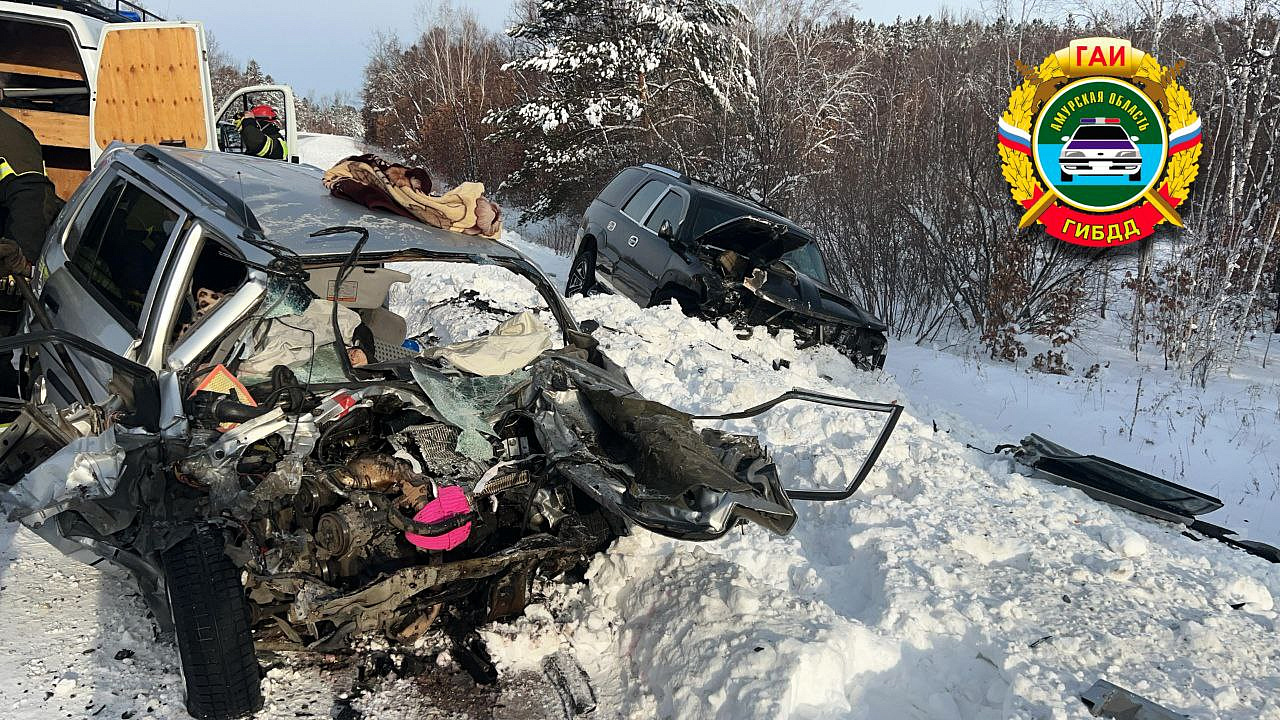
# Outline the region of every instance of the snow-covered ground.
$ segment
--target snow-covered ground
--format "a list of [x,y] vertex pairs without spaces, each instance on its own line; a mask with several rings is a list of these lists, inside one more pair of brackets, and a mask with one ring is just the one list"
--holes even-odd
[[[1272,599],[1280,590],[1278,567],[1214,543],[1196,543],[1167,526],[1094,502],[1082,494],[1020,476],[1008,462],[965,448],[966,440],[988,447],[1038,429],[1086,451],[1114,451],[1091,443],[1092,435],[1059,433],[1060,426],[1092,423],[1074,404],[1069,384],[1056,397],[1044,394],[1058,379],[1042,375],[1020,384],[1022,372],[979,366],[894,344],[887,373],[859,373],[829,349],[797,352],[785,337],[738,340],[731,329],[688,320],[672,307],[645,311],[614,297],[573,299],[576,315],[602,321],[601,342],[646,396],[697,412],[746,407],[791,386],[905,403],[908,411],[866,486],[850,503],[804,506],[794,535],[780,539],[753,528],[717,543],[689,545],[642,534],[622,540],[593,566],[589,584],[495,635],[510,638],[505,654],[515,666],[553,634],[573,646],[609,706],[625,717],[980,718],[1089,717],[1077,695],[1099,678],[1110,680],[1194,717],[1280,718],[1280,628]],[[758,419],[753,428],[780,455],[821,468],[875,429],[831,409],[805,408]],[[1260,444],[1276,439],[1275,411],[1255,433]],[[1153,433],[1160,415],[1148,427],[1141,417],[1134,439]],[[790,368],[773,370],[776,359],[790,360]]]
[[908,344],[895,344],[889,354],[886,371],[893,375],[922,418],[930,418],[959,440],[988,450],[1001,443],[1014,443],[1033,431],[1081,453],[1104,456],[1223,499],[1225,507],[1204,519],[1237,531],[1243,537],[1280,546],[1280,525],[1274,519],[1280,511],[1280,370],[1238,366],[1232,377],[1211,376],[1203,389],[1175,373],[1142,367],[1123,355],[1105,352],[1111,346],[1100,343],[1073,350],[1087,365],[1100,361],[1111,365],[1094,378],[1066,377],[1026,371],[1005,363],[990,363]]
[[319,133],[310,133],[300,132],[297,136],[297,145],[295,152],[303,163],[310,164],[323,169],[327,169],[346,157],[373,152],[382,152],[378,148],[368,145],[357,139],[351,137]]
[[[1038,430],[1078,450],[1103,454],[1164,473],[1166,458],[1190,457],[1171,478],[1189,484],[1200,470],[1275,461],[1275,383],[1240,401],[1230,386],[1213,395],[1184,388],[1170,395],[1171,380],[1144,379],[1139,416],[1128,438],[1135,380],[1115,365],[1094,384],[1023,373],[894,343],[886,372],[862,373],[828,348],[798,351],[786,336],[740,338],[731,327],[690,320],[673,307],[644,310],[616,296],[571,299],[576,316],[599,320],[601,345],[647,397],[705,414],[751,406],[792,386],[906,405],[898,430],[862,490],[846,503],[799,503],[800,522],[787,538],[751,526],[708,544],[677,542],[639,531],[593,561],[586,584],[541,586],[540,601],[516,622],[488,627],[484,633],[505,677],[527,674],[544,654],[567,649],[591,675],[599,700],[598,718],[891,718],[960,720],[1089,718],[1077,696],[1099,677],[1195,717],[1280,720],[1280,567],[1211,542],[1196,543],[1168,526],[1092,501],[1082,494],[1021,476],[1004,460],[973,451]],[[180,685],[173,646],[152,642],[152,624],[127,581],[65,560],[26,531],[8,527],[0,536],[0,610],[8,625],[0,640],[0,703],[5,718],[181,718]],[[856,465],[878,425],[844,409],[788,405],[733,428],[761,435],[787,473],[827,480]],[[354,678],[349,665],[292,659],[269,670],[265,718],[328,717]],[[453,668],[446,658],[439,667],[407,678],[389,677],[353,703],[371,718],[436,718],[435,679]],[[496,268],[466,269],[465,286],[489,296],[524,300],[527,289],[507,289]],[[562,284],[566,260],[508,235]],[[1243,533],[1266,540],[1261,514],[1238,502]],[[1219,415],[1215,406],[1257,409],[1244,430]],[[415,284],[419,294],[457,290],[439,279]],[[1182,435],[1187,416],[1201,425],[1194,442]]]

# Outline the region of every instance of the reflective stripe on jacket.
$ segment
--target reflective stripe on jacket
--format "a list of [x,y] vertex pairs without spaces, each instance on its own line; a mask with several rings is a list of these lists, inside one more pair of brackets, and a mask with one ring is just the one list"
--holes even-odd
[[[27,174],[16,171],[7,160],[6,158],[0,156],[0,181],[12,176]],[[39,174],[45,174],[35,171],[29,171],[30,173]]]
[[281,158],[288,158],[287,143],[282,139],[276,139],[269,135],[266,135],[266,142],[256,155],[260,157],[269,157],[277,142],[281,149]]

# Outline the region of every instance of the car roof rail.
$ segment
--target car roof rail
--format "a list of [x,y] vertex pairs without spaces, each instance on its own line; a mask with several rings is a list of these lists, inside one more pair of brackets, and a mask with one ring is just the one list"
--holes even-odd
[[224,204],[227,217],[240,224],[247,230],[264,236],[263,229],[254,214],[242,198],[231,192],[183,160],[153,145],[145,144],[135,149],[134,154],[139,158],[162,166],[174,172],[195,186],[199,190]]
[[710,181],[699,178],[695,178],[685,173],[681,173],[673,169],[652,163],[644,163],[641,167],[666,174],[673,177],[682,182],[689,184],[696,184],[718,190],[743,202],[769,212],[785,217],[779,211],[760,201]]
[[685,182],[689,182],[690,178],[685,174],[679,172],[673,169],[652,163],[644,163],[641,167],[659,172],[660,172]]
[[18,3],[63,10],[110,23],[157,21],[162,21],[165,19],[129,0],[114,0],[110,6],[106,4],[112,0],[97,2],[91,0],[14,0]]

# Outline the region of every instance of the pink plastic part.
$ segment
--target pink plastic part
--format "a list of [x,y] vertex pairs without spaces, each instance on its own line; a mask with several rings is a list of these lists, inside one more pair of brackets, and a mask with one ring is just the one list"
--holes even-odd
[[[472,511],[471,507],[461,487],[455,486],[448,486],[440,488],[437,498],[426,504],[413,518],[418,522],[436,522]],[[442,534],[432,536],[406,533],[407,540],[417,547],[429,550],[450,550],[461,544],[469,537],[471,526],[469,522],[460,527]]]

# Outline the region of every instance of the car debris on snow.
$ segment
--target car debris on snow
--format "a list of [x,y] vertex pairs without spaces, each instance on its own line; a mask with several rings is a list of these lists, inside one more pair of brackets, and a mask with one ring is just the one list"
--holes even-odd
[[1104,680],[1098,680],[1080,696],[1092,716],[1110,718],[1117,720],[1188,720],[1188,715],[1176,713],[1149,700]]
[[1032,475],[1057,484],[1081,490],[1090,497],[1149,517],[1186,526],[1186,535],[1193,539],[1210,538],[1274,563],[1280,563],[1280,549],[1264,543],[1239,539],[1233,531],[1199,520],[1198,516],[1221,509],[1224,503],[1214,497],[1096,455],[1081,455],[1032,433],[1016,445],[997,446],[996,452],[1010,452],[1017,463]]

